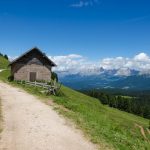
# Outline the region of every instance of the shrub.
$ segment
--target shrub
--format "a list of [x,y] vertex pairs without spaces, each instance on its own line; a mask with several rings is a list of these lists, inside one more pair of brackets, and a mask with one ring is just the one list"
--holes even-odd
[[58,81],[58,75],[54,72],[53,73],[52,71],[51,78],[54,82],[55,79],[57,83]]
[[14,76],[12,75],[11,74],[8,78],[8,80],[9,82],[14,81]]

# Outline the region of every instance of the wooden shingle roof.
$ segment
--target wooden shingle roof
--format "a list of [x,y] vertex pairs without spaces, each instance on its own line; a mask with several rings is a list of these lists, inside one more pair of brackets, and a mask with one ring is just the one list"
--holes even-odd
[[46,56],[45,53],[42,52],[39,48],[35,47],[27,51],[19,57],[17,58],[11,62],[10,62],[9,66],[10,66],[15,63],[16,63],[21,59],[23,59],[21,58],[29,54],[33,51],[36,51],[45,59],[52,65],[50,66],[58,66]]

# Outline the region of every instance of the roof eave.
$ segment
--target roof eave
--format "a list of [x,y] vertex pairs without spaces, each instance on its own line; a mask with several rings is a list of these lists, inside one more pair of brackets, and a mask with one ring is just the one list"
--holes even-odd
[[39,48],[35,47],[33,47],[33,48],[29,50],[23,54],[19,57],[15,59],[11,62],[10,63],[8,66],[11,66],[13,64],[22,57],[24,56],[31,51],[31,50],[36,49],[50,62],[51,62],[52,66],[54,67],[58,66],[46,56],[45,53],[42,52]]

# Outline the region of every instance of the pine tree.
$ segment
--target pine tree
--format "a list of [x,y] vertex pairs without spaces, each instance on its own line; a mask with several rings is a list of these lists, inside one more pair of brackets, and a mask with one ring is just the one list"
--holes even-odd
[[5,53],[4,58],[6,58],[8,61],[8,57]]

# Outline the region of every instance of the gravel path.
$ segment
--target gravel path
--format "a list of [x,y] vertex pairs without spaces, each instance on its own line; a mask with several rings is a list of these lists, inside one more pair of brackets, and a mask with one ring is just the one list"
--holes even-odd
[[79,130],[73,128],[72,126],[68,125],[67,121],[62,117],[57,114],[51,107],[41,102],[35,97],[18,88],[13,87],[5,83],[0,83],[0,95],[2,102],[2,108],[4,120],[3,131],[1,134],[0,143],[0,150],[92,150],[96,149],[95,145],[86,140]]

